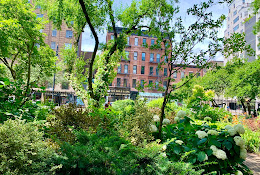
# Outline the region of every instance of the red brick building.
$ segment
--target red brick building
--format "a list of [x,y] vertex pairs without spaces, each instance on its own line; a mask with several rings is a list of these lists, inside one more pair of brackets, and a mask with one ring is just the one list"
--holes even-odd
[[[166,79],[169,74],[168,70],[167,65],[162,65],[160,70],[158,67],[159,63],[167,60],[167,57],[164,56],[164,49],[150,49],[150,45],[156,44],[156,38],[147,35],[143,35],[139,36],[135,34],[131,34],[127,39],[127,46],[125,50],[127,58],[122,58],[120,64],[120,65],[117,69],[117,75],[110,87],[110,91],[113,92],[109,94],[113,97],[112,101],[118,99],[122,99],[132,97],[139,92],[136,88],[138,84],[143,84],[147,85],[152,83],[159,86],[166,86]],[[190,74],[193,74],[198,72],[198,76],[203,76],[203,71],[198,68],[194,66],[188,66],[185,70],[183,69],[173,75],[173,78],[175,78],[175,83],[180,81],[184,77]],[[163,92],[157,90],[156,85],[154,88],[146,87],[144,88],[144,92],[140,92],[139,95],[145,97],[152,99],[153,98],[157,98],[163,95]],[[106,38],[106,42],[114,38],[113,33],[108,31]],[[118,32],[122,31],[122,28],[117,28]],[[120,98],[120,91],[120,89],[123,94]],[[127,94],[127,91],[130,92],[130,94]]]

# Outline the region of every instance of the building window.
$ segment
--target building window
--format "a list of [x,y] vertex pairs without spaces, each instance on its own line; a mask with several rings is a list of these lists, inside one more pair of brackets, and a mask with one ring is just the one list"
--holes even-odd
[[164,60],[166,64],[168,61],[168,56],[164,56]]
[[124,83],[123,86],[126,87],[127,87],[127,79],[124,79]]
[[71,49],[72,48],[72,44],[70,43],[65,43],[65,49]]
[[150,62],[153,62],[154,60],[154,54],[152,53],[150,53]]
[[167,81],[164,81],[163,84],[163,86],[166,90],[167,85]]
[[66,30],[66,38],[72,38],[73,36],[73,31],[71,30]]
[[120,87],[121,83],[121,78],[117,78],[117,86]]
[[233,24],[234,24],[239,20],[239,16],[238,16],[233,20]]
[[134,65],[133,68],[133,74],[137,74],[137,65]]
[[192,76],[193,74],[192,70],[191,72],[190,70],[189,75]]
[[241,1],[244,3],[242,4],[245,4],[245,0]]
[[130,45],[130,37],[127,37],[127,45]]
[[239,25],[240,24],[236,25],[233,29],[234,32],[239,29]]
[[141,87],[144,88],[144,80],[141,80]]
[[137,57],[138,53],[136,52],[134,52],[134,60],[137,60]]
[[173,74],[173,78],[177,78],[177,72],[174,72]]
[[156,76],[159,76],[159,68],[157,66],[156,71]]
[[54,29],[52,31],[52,37],[56,37],[57,35],[57,31],[58,30]]
[[151,39],[151,45],[154,45],[155,41],[154,39]]
[[125,51],[126,55],[127,60],[129,57],[129,52],[127,51]]
[[167,76],[167,68],[164,68],[164,76]]
[[120,73],[121,73],[122,70],[121,63],[118,67],[118,68],[117,72]]
[[159,83],[157,79],[155,82],[155,88],[158,89],[159,85]]
[[181,78],[184,78],[185,76],[185,72],[183,70],[181,73]]
[[145,74],[145,66],[141,66],[141,74]]
[[111,35],[111,40],[114,40],[114,35]]
[[135,38],[135,46],[138,46],[138,38]]
[[143,46],[146,46],[146,38],[143,38]]
[[157,54],[157,57],[156,60],[158,64],[160,61],[160,54]]
[[51,42],[51,49],[55,49],[56,45],[56,42]]
[[152,85],[153,81],[151,80],[149,80],[149,85]]
[[237,14],[237,10],[236,9],[233,13],[233,17],[234,16]]
[[153,67],[150,67],[150,71],[149,75],[153,75]]
[[62,82],[62,87],[60,88],[65,89],[69,89],[69,83],[67,82]]
[[133,79],[132,83],[132,87],[135,88],[136,86],[136,79]]
[[145,61],[145,57],[146,53],[144,51],[142,54],[142,61]]
[[128,73],[128,65],[124,65],[124,73]]

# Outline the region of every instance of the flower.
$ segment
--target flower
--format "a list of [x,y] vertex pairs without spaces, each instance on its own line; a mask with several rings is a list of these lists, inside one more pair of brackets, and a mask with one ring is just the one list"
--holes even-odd
[[196,134],[199,136],[197,137],[201,139],[208,136],[208,134],[204,131],[196,131]]
[[170,120],[168,119],[164,119],[163,122],[163,124],[170,124]]
[[176,117],[175,116],[174,121],[178,122],[180,119],[179,117]]
[[176,116],[177,117],[182,118],[186,116],[186,112],[181,110],[179,111],[178,112]]
[[160,154],[164,157],[166,157],[166,153],[162,153]]
[[159,122],[160,120],[159,116],[158,115],[154,115],[153,118],[154,123],[155,122]]
[[234,126],[234,128],[236,131],[237,132],[240,134],[244,134],[245,132],[245,130],[242,124],[238,124]]
[[215,130],[210,130],[206,133],[208,134],[213,135],[218,135],[218,132]]
[[210,149],[213,151],[213,155],[215,155],[215,153],[216,153],[218,149],[215,145],[211,145]]
[[227,155],[226,155],[225,151],[224,151],[220,149],[218,149],[215,154],[215,155],[218,159],[222,159],[223,160],[227,159]]
[[235,175],[243,175],[243,173],[242,172],[238,170],[239,171],[236,171]]
[[232,126],[228,125],[226,125],[225,128],[226,129],[228,130],[232,128]]
[[156,126],[154,125],[150,125],[150,128],[151,132],[157,132],[158,130]]
[[235,135],[234,140],[237,146],[244,147],[245,143],[243,139],[244,138],[239,137],[241,136],[236,136]]
[[240,150],[240,158],[245,159],[246,159],[247,155],[247,152],[245,148],[241,149]]
[[163,151],[165,151],[167,149],[167,145],[163,145],[162,150]]
[[212,118],[208,117],[205,117],[204,120],[205,121],[209,122],[212,121]]
[[207,161],[208,159],[208,157],[206,153],[205,155],[205,159],[202,161]]
[[236,135],[237,131],[233,128],[229,128],[231,129],[228,129],[228,132],[230,136],[232,136]]
[[180,145],[182,145],[184,142],[181,140],[177,140],[174,142]]

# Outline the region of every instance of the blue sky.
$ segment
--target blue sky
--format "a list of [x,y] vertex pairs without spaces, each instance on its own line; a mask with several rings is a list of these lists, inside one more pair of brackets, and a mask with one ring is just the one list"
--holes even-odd
[[[186,14],[186,10],[191,7],[195,4],[197,4],[201,2],[205,2],[207,0],[178,0],[181,2],[179,4],[180,8],[180,14],[178,15],[182,16],[182,18],[184,22],[187,26],[191,23],[193,22],[193,18],[192,18]],[[94,47],[94,40],[88,27],[86,27],[83,34],[82,41],[82,50],[85,51],[93,51]],[[214,18],[218,18],[221,14],[227,15],[228,11],[228,7],[227,4],[220,4],[216,5],[208,11],[212,11],[213,15]],[[121,6],[125,6],[130,5],[132,0],[114,0],[114,4],[113,9],[118,8]],[[102,32],[104,33],[99,33],[100,42],[104,43],[106,40],[106,31]],[[219,37],[223,37],[224,35],[224,31],[226,27],[226,22],[224,22],[223,26],[219,31]],[[217,55],[217,60],[223,60],[222,56],[221,55]],[[200,46],[203,47],[203,45]]]

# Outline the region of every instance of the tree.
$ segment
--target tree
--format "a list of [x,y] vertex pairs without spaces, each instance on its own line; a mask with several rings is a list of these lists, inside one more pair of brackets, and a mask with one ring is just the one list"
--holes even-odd
[[[52,75],[55,69],[55,64],[56,59],[54,51],[50,47],[44,43],[44,34],[40,32],[44,28],[44,23],[43,19],[37,17],[36,13],[34,13],[34,7],[26,1],[22,0],[1,0],[0,3],[0,59],[2,63],[6,66],[14,82],[20,79],[25,80],[25,86],[23,94],[24,97],[29,97],[30,95],[32,84],[37,82],[43,77]],[[37,78],[35,76],[32,82],[32,70],[37,69],[40,73]],[[22,102],[23,105],[26,100]]]

